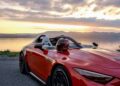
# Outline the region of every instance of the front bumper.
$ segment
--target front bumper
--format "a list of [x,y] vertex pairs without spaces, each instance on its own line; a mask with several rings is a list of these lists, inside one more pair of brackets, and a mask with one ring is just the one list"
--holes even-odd
[[72,86],[120,86],[120,79],[116,78],[115,78],[111,81],[106,84],[103,84],[97,83],[91,80],[87,79],[84,77],[73,71],[71,74],[72,78],[71,77],[72,81]]

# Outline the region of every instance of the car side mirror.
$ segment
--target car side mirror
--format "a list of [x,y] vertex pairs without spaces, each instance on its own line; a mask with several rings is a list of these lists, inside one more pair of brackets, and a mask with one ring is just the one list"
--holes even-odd
[[43,54],[47,55],[48,54],[48,50],[43,50]]
[[99,45],[97,43],[93,42],[92,45],[93,43],[93,48],[96,49],[97,49]]

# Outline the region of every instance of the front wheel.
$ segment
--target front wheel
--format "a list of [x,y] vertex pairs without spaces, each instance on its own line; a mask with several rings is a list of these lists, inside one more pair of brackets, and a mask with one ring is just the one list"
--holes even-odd
[[19,59],[19,69],[22,74],[28,74],[29,72],[28,67],[23,54],[20,54]]
[[60,66],[58,68],[57,66],[53,72],[51,79],[51,85],[54,86],[71,86],[71,82],[66,70],[65,69],[64,67]]

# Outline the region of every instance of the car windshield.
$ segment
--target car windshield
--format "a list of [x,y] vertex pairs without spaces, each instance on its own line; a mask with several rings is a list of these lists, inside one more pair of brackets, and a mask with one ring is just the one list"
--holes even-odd
[[56,45],[58,41],[60,38],[64,38],[68,40],[69,42],[69,49],[76,49],[86,48],[90,48],[94,47],[91,45],[87,45],[79,43],[73,39],[69,37],[64,36],[60,37],[62,36],[53,38],[41,39],[40,41],[38,40],[42,37],[41,36],[36,39],[39,41],[34,41],[37,43],[44,44],[46,49],[52,50],[50,49],[56,49]]

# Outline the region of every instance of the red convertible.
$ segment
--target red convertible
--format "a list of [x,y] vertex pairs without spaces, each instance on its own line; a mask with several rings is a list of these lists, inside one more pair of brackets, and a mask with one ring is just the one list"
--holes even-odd
[[47,37],[49,36],[44,35],[40,35],[36,40],[29,45],[24,48],[23,49],[20,53],[19,60],[20,72],[23,74],[30,74],[37,78],[39,80],[44,84],[50,86],[120,86],[120,54],[114,51],[104,50],[106,49],[97,48],[97,44],[93,43],[94,45],[95,46],[91,46],[83,45],[77,42],[71,38],[66,36],[60,36],[52,38]]

